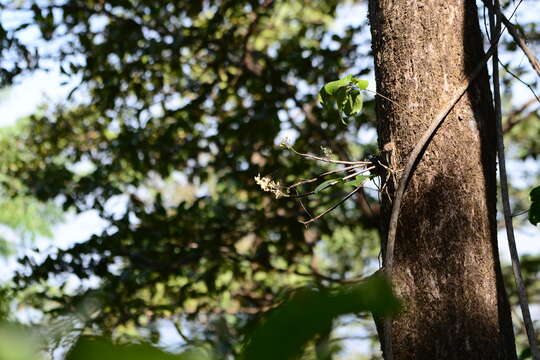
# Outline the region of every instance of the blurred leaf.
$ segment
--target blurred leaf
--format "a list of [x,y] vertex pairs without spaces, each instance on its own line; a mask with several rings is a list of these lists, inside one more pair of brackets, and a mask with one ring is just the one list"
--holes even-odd
[[36,338],[32,336],[29,332],[17,327],[9,325],[2,325],[0,328],[0,360],[40,360],[44,358],[40,354],[39,344]]
[[268,313],[259,328],[254,331],[246,345],[243,356],[243,360],[258,360],[293,359],[301,355],[306,343],[317,334],[326,332],[331,328],[333,320],[340,315],[364,312],[371,312],[378,317],[397,312],[399,306],[386,280],[380,275],[374,275],[358,285],[346,286],[331,290],[306,288],[296,291],[289,300],[282,305]]
[[367,80],[357,79],[358,78],[353,78],[352,80],[355,84],[360,90],[364,90],[368,88],[369,83]]
[[537,225],[540,221],[540,202],[535,202],[533,203],[532,203],[530,208],[529,211],[529,220],[533,225]]
[[77,342],[67,355],[66,360],[117,360],[121,359],[138,360],[208,360],[211,358],[202,350],[190,350],[180,354],[174,354],[168,353],[147,344],[122,344],[116,345],[106,338],[98,337],[83,336]]
[[342,180],[339,178],[335,179],[331,179],[327,180],[320,184],[315,188],[314,192],[317,193],[323,190],[340,182]]
[[540,221],[540,186],[534,188],[530,193],[531,206],[529,210],[529,214],[528,216],[529,220],[533,225],[537,225]]
[[348,185],[349,185],[357,187],[362,185],[364,181],[365,181],[371,177],[368,175],[359,175],[355,177],[356,178],[345,183]]
[[521,352],[518,358],[519,360],[523,360],[532,358],[532,355],[530,347],[527,347]]
[[540,202],[540,186],[536,186],[538,187],[533,188],[530,193],[530,198],[531,202]]

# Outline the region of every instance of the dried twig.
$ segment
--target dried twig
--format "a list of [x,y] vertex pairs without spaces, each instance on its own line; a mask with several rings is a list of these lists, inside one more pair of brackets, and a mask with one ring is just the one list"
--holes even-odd
[[538,101],[534,98],[531,98],[530,100],[525,103],[520,107],[508,115],[506,122],[503,124],[503,128],[502,129],[504,133],[508,132],[524,118],[520,116],[527,108]]
[[524,81],[516,74],[512,71],[504,64],[499,60],[499,64],[505,69],[508,74],[509,74],[521,83],[526,86],[533,95],[538,103],[540,103],[540,98],[536,93],[534,89],[531,85]]
[[301,153],[297,151],[291,146],[285,145],[287,148],[296,154],[300,156],[308,159],[315,160],[323,162],[336,164],[355,165],[368,165],[372,163],[368,161],[351,161],[335,160],[324,157],[321,157],[310,154],[305,153]]
[[351,178],[353,178],[360,175],[365,172],[368,171],[375,169],[375,166],[370,166],[372,167],[368,167],[361,170],[352,174],[346,176],[341,179],[343,181],[345,181]]
[[[354,173],[341,178],[337,179],[333,182],[328,183],[327,187],[330,187],[344,181],[362,174],[366,172],[374,169],[373,165],[372,167],[368,167]],[[311,179],[302,181],[291,186],[286,189],[288,190],[294,188],[299,185],[303,183],[309,183],[321,178],[323,174],[334,173],[341,171],[342,173],[346,169],[340,169],[339,171],[337,170],[319,175],[318,177]],[[297,193],[293,195],[284,195],[284,197],[297,198],[301,198],[309,196],[319,192],[315,190],[310,192],[304,193]],[[358,167],[356,165],[353,169]]]
[[[312,216],[310,212],[299,197],[299,196],[298,197],[298,201],[300,204],[302,208],[306,213],[309,217],[313,217]],[[298,190],[294,189],[292,190],[295,191],[296,195],[298,195],[299,195],[297,191]],[[293,197],[297,197],[297,196],[291,196]]]
[[291,189],[299,186],[305,184],[315,182],[329,175],[335,174],[337,173],[349,171],[360,167],[365,166],[365,164],[359,164],[355,165],[349,166],[343,168],[325,172],[313,178],[305,180],[300,181],[289,186],[288,189]]
[[[512,37],[516,43],[522,50],[528,59],[531,65],[538,75],[540,77],[540,62],[533,53],[530,49],[526,43],[526,41],[514,24],[500,12],[500,19],[507,29],[509,33]],[[487,0],[483,0],[484,5],[487,7],[490,12],[493,12],[493,5]]]
[[302,224],[307,225],[317,220],[328,213],[332,211],[352,196],[362,188],[360,185],[359,187],[357,187],[343,198],[335,204],[320,214],[306,221],[300,221]]

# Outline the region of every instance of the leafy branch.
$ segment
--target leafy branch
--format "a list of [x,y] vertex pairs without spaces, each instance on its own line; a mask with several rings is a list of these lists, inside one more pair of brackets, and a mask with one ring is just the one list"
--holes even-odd
[[[297,198],[303,207],[310,216],[310,220],[300,222],[307,225],[315,221],[336,208],[360,190],[366,180],[373,178],[375,174],[365,175],[377,167],[374,161],[355,161],[337,160],[330,157],[331,153],[323,150],[325,156],[319,156],[298,151],[285,139],[280,146],[307,160],[311,160],[338,165],[347,165],[341,168],[324,172],[312,178],[298,181],[287,187],[282,186],[279,181],[274,180],[267,176],[263,177],[259,174],[255,178],[256,183],[265,191],[273,193],[277,199],[284,197]],[[368,82],[349,75],[338,80],[330,82],[324,85],[319,92],[319,101],[327,113],[338,118],[344,125],[350,117],[358,114],[362,110],[363,104],[362,91],[367,90]],[[316,194],[339,183],[354,186],[353,190],[333,205],[316,216],[312,217],[299,199]],[[298,193],[296,189],[300,185],[319,183],[312,192]],[[328,176],[342,173],[341,176],[325,180]],[[290,194],[291,190],[295,190],[295,194]]]
[[534,225],[538,225],[539,222],[540,224],[540,186],[536,186],[538,187],[533,188],[530,193],[530,197],[531,205],[529,210],[528,211],[528,217],[530,222]]

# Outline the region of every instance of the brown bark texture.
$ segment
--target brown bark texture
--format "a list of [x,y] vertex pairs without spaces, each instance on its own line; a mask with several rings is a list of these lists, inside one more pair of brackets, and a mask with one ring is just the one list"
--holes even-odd
[[[452,110],[427,147],[412,176],[405,193],[398,224],[392,285],[403,304],[403,312],[392,321],[392,344],[394,359],[516,359],[515,346],[510,313],[500,269],[496,236],[495,121],[487,69],[473,81],[471,87]],[[468,0],[448,1],[444,0],[369,0],[369,6],[377,87],[379,92],[399,104],[377,97],[379,146],[394,172],[388,176],[383,201],[383,217],[388,225],[392,198],[407,157],[431,122],[455,93],[462,82],[481,60],[484,54],[475,1]]]

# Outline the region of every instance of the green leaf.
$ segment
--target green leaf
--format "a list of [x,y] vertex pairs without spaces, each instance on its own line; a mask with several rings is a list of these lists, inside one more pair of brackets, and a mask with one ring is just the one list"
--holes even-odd
[[532,224],[536,226],[539,222],[540,224],[540,201],[538,202],[533,202],[529,210],[529,217],[528,215],[529,220]]
[[325,189],[338,183],[343,180],[339,179],[330,179],[320,184],[315,188],[314,192],[317,193]]
[[319,93],[321,105],[326,108],[331,107],[332,100],[332,96],[322,87]]
[[357,79],[359,78],[353,78],[352,81],[360,90],[364,90],[368,88],[369,83],[367,80]]
[[365,181],[371,177],[367,175],[359,175],[354,179],[346,182],[347,185],[349,185],[357,187],[362,185],[364,181]]
[[531,202],[540,202],[540,186],[536,186],[538,187],[533,188],[530,193],[530,198]]
[[293,359],[300,355],[306,344],[318,334],[324,333],[331,329],[333,318],[346,314],[364,312],[370,312],[379,317],[394,313],[399,309],[399,303],[393,295],[390,287],[382,276],[375,275],[356,285],[342,286],[334,290],[306,288],[296,291],[285,304],[268,313],[261,326],[254,331],[250,337],[241,359],[246,360],[256,359],[260,360]]
[[25,330],[21,327],[17,327],[13,325],[3,324],[0,327],[0,359],[5,360],[43,360],[44,358],[40,353],[40,345],[39,340],[35,335]]
[[540,221],[540,186],[536,186],[538,187],[533,188],[530,193],[531,206],[529,210],[528,216],[529,220],[532,224],[536,226]]
[[363,102],[360,90],[354,89],[349,89],[346,100],[342,109],[341,109],[347,116],[351,116],[356,114],[361,111]]
[[522,360],[531,359],[532,357],[532,353],[530,347],[526,347],[521,353],[518,358],[518,360]]
[[341,113],[343,112],[345,105],[346,104],[348,100],[347,87],[345,86],[338,89],[335,94],[336,101],[338,109],[339,117],[341,121],[344,125],[347,125],[346,121],[342,118]]
[[345,86],[349,85],[350,82],[351,84],[352,79],[352,75],[349,75],[341,79],[334,81],[328,83],[323,86],[324,91],[329,95],[333,95],[337,92],[336,91]]
[[67,360],[91,360],[95,359],[106,360],[126,359],[135,360],[208,360],[211,358],[201,350],[193,350],[184,352],[180,354],[174,354],[168,353],[147,344],[114,344],[109,340],[105,338],[99,337],[82,336],[66,357]]
[[[363,102],[361,90],[365,90],[368,85],[368,81],[355,78],[349,75],[341,79],[327,83],[321,89],[319,93],[321,105],[328,111],[330,116],[334,116],[340,119],[342,123],[347,124],[341,113],[348,117],[358,114],[362,110]],[[335,108],[337,106],[337,113],[336,115]]]

